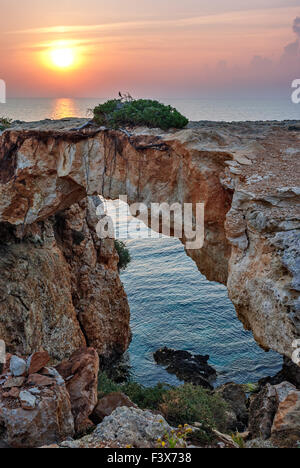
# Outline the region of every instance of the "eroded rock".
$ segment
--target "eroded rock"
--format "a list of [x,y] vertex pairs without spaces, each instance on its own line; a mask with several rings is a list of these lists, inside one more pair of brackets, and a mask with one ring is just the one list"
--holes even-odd
[[122,407],[133,407],[138,408],[125,394],[118,392],[114,392],[108,395],[107,395],[99,400],[91,418],[94,423],[97,424],[101,423],[105,417],[110,416],[117,408]]
[[118,442],[124,446],[129,445],[138,448],[149,448],[157,446],[157,439],[164,436],[172,430],[163,417],[159,415],[155,415],[148,411],[144,411],[134,408],[121,407],[123,408],[117,408],[110,416],[106,417],[102,423],[98,426],[92,435],[92,438],[105,441],[118,440]]
[[93,424],[89,418],[93,412],[97,403],[98,397],[98,386],[99,358],[97,352],[92,348],[85,348],[76,352],[71,356],[70,360],[63,362],[56,368],[60,375],[64,378],[70,398],[72,407],[72,411],[74,418],[76,432],[82,432]]
[[[264,349],[272,349],[292,359],[294,340],[299,338],[299,218],[299,141],[299,132],[287,123],[195,123],[185,130],[164,132],[159,130],[135,129],[130,137],[122,132],[99,129],[92,126],[84,130],[74,130],[74,121],[28,123],[13,127],[0,136],[0,222],[16,226],[27,226],[44,220],[90,195],[100,194],[109,199],[119,198],[120,194],[128,195],[129,203],[145,201],[149,208],[151,203],[180,203],[203,202],[205,206],[205,240],[203,249],[188,250],[188,254],[194,259],[202,273],[210,280],[222,282],[227,285],[230,297],[245,328],[252,330],[256,340]],[[105,341],[92,333],[92,323],[98,320],[97,307],[91,306],[89,315],[85,313],[83,297],[78,300],[81,319],[93,338],[93,347]],[[13,304],[14,314],[8,312],[13,326],[23,324],[33,298],[29,297],[21,303]],[[11,259],[19,273],[29,260],[20,262],[18,254]],[[80,245],[82,229],[75,229],[74,240]],[[14,284],[15,296],[24,300],[23,292]],[[93,278],[87,273],[83,279],[90,287]],[[6,272],[8,268],[2,261],[0,271]],[[56,277],[66,278],[65,272],[56,273]],[[49,253],[45,262],[54,260]],[[33,296],[36,288],[33,280]]]

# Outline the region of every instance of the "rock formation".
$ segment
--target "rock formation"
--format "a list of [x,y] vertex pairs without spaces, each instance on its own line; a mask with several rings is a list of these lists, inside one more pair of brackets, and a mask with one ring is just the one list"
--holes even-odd
[[[227,284],[229,294],[245,327],[252,331],[258,343],[267,350],[272,349],[290,358],[294,352],[293,341],[300,336],[299,263],[299,194],[300,133],[297,126],[286,123],[205,123],[193,124],[186,130],[165,132],[159,130],[137,129],[129,137],[126,133],[90,127],[84,130],[73,130],[83,122],[75,119],[70,121],[44,122],[16,126],[4,132],[0,138],[0,217],[2,237],[8,237],[14,226],[20,235],[28,229],[37,243],[41,237],[51,244],[51,248],[42,250],[30,244],[23,257],[18,244],[7,243],[2,250],[0,271],[6,278],[0,282],[1,298],[1,330],[9,343],[23,348],[28,346],[22,337],[25,333],[32,347],[42,334],[42,322],[47,329],[47,336],[57,356],[62,354],[58,347],[64,336],[54,336],[68,330],[68,336],[74,336],[64,353],[69,352],[84,341],[78,330],[77,311],[86,333],[100,316],[93,304],[87,313],[85,296],[75,297],[75,310],[70,292],[70,270],[65,268],[65,249],[60,250],[54,237],[49,218],[90,196],[99,194],[112,199],[127,194],[129,203],[144,202],[149,206],[153,202],[205,203],[205,243],[202,249],[188,252],[208,279]],[[40,303],[38,319],[31,325],[33,296],[39,301],[47,302],[48,310]],[[94,284],[91,276],[83,272],[83,290],[91,296],[90,286]],[[47,285],[30,276],[40,264],[39,277],[48,277]],[[104,341],[91,331],[93,345],[101,348]],[[20,290],[29,277],[33,295]],[[53,308],[57,290],[64,302]],[[21,330],[16,338],[12,336],[12,327]],[[119,335],[111,322],[107,328]],[[8,274],[10,287],[5,290]],[[61,278],[58,285],[54,278]]]
[[98,398],[98,385],[99,363],[99,358],[94,348],[80,349],[72,355],[70,359],[59,364],[56,369],[59,374],[64,378],[70,398],[75,425],[75,429],[77,433],[84,432],[93,425],[89,418],[93,412],[97,404]]
[[98,220],[95,216],[95,207],[92,201],[85,199],[69,208],[44,221],[27,226],[14,227],[0,224],[0,338],[4,340],[9,352],[28,355],[43,348],[49,353],[55,362],[59,362],[87,344],[93,346],[104,360],[115,358],[126,350],[131,338],[129,323],[130,315],[126,294],[120,280],[117,267],[118,259],[113,240],[108,239],[101,241],[96,237],[95,228]]
[[[12,448],[32,448],[62,441],[74,435],[74,420],[72,415],[70,398],[64,380],[53,368],[43,368],[44,362],[40,353],[36,353],[30,358],[26,360],[16,356],[8,356],[5,372],[0,377],[0,445]],[[35,363],[35,368],[30,370],[30,361]],[[19,375],[23,367],[22,376]],[[30,373],[34,369],[35,373]],[[21,367],[23,362],[25,366]],[[47,361],[50,359],[49,354]]]

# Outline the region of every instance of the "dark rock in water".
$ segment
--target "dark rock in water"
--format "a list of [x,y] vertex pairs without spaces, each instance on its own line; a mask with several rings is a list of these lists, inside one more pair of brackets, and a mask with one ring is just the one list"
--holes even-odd
[[179,380],[183,380],[184,382],[202,386],[208,389],[213,389],[212,383],[216,378],[217,374],[215,369],[208,365],[209,356],[194,355],[186,351],[178,351],[166,348],[163,348],[154,353],[154,358],[157,364],[167,366],[166,369],[170,374],[175,374]]
[[295,386],[300,391],[300,367],[293,363],[289,358],[285,357],[282,370],[277,374],[273,377],[268,377],[260,380],[259,383],[261,387],[264,387],[266,384],[277,385],[281,384],[283,382],[288,382]]

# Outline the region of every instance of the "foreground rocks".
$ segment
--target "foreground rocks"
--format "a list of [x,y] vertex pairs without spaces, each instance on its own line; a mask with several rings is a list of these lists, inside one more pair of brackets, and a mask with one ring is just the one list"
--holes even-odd
[[247,429],[248,425],[249,414],[249,410],[247,406],[247,397],[243,387],[244,386],[233,383],[228,383],[216,389],[216,393],[218,393],[229,406],[227,416],[227,431],[233,433],[238,432],[243,433]]
[[[6,373],[0,376],[0,437],[2,445],[15,448],[31,448],[64,440],[69,437],[74,435],[74,420],[72,415],[70,398],[64,381],[53,368],[43,368],[44,363],[49,361],[49,355],[46,361],[46,353],[42,352],[33,355],[26,360],[16,356],[9,357],[10,363],[10,368],[14,373],[6,369]],[[22,376],[16,377],[15,374],[21,373],[21,362],[25,362],[25,369]],[[34,369],[35,373],[30,374],[30,361],[35,363]]]
[[293,385],[288,382],[284,382],[278,385],[272,386],[268,383],[257,395],[253,397],[250,407],[250,417],[249,424],[250,438],[256,440],[259,438],[265,441],[269,440],[273,446],[283,448],[296,448],[300,439],[300,393]]
[[75,425],[75,429],[77,433],[83,432],[93,425],[89,417],[93,412],[97,404],[98,396],[98,385],[99,363],[99,356],[93,348],[86,348],[75,352],[68,361],[62,362],[56,369],[60,375],[64,378],[70,398]]
[[166,366],[167,372],[174,374],[179,378],[177,379],[196,385],[200,385],[208,389],[213,389],[212,383],[216,378],[217,374],[214,368],[208,365],[209,356],[193,355],[191,353],[184,351],[177,351],[167,348],[163,348],[154,353],[154,358],[157,363],[158,364]]
[[117,441],[122,447],[130,446],[136,448],[148,448],[157,447],[157,438],[163,438],[164,435],[171,432],[172,428],[167,423],[162,416],[154,414],[148,411],[144,411],[136,408],[121,407],[116,409],[110,416],[106,417],[102,423],[98,425],[95,431],[90,435],[78,441],[62,443],[64,447],[73,448],[97,446],[101,442],[108,442]]
[[92,421],[96,424],[101,423],[105,417],[110,416],[117,408],[122,407],[128,407],[128,408],[132,407],[137,408],[137,407],[125,394],[118,392],[114,392],[105,396],[98,401],[96,408],[95,408],[91,417]]

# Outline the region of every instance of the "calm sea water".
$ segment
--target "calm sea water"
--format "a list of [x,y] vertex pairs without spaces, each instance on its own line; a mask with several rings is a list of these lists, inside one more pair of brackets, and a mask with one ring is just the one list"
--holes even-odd
[[[192,260],[186,256],[182,245],[178,240],[166,238],[154,239],[147,238],[148,229],[141,227],[145,235],[143,239],[133,239],[126,241],[132,256],[132,262],[122,276],[131,307],[133,339],[129,352],[129,358],[134,378],[145,385],[151,385],[161,381],[176,385],[179,380],[169,374],[161,367],[156,365],[153,359],[153,352],[164,346],[210,355],[210,362],[219,372],[217,384],[232,381],[243,383],[254,382],[263,377],[274,374],[280,370],[282,363],[281,357],[272,352],[266,353],[257,346],[251,333],[245,331],[237,318],[234,308],[228,297],[226,288],[218,284],[207,281],[199,272]],[[232,100],[228,99],[169,100],[163,99],[166,103],[174,105],[191,120],[214,120],[223,121],[300,119],[300,106],[294,105],[287,99]],[[88,110],[104,99],[23,99],[21,100],[9,100],[6,105],[0,105],[0,114],[16,119],[31,121],[52,118],[88,116]],[[120,224],[121,229],[127,218],[124,212]]]

